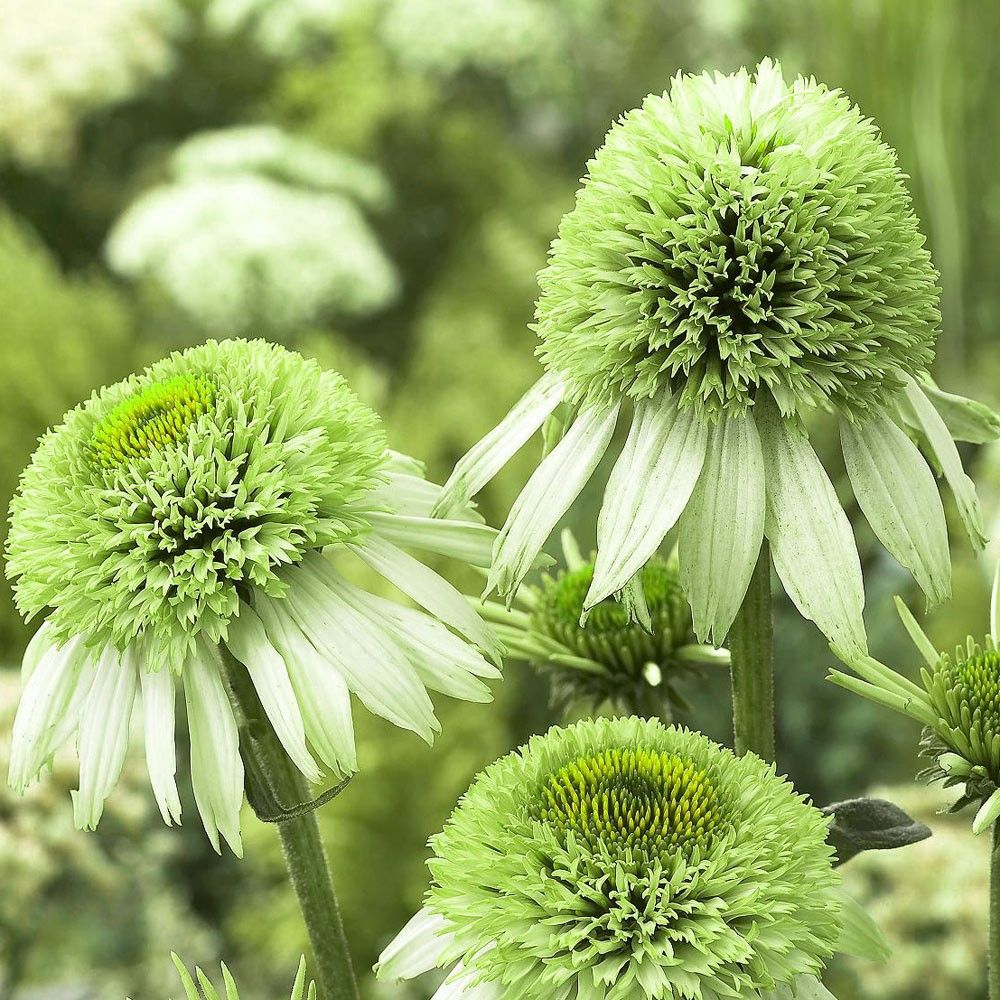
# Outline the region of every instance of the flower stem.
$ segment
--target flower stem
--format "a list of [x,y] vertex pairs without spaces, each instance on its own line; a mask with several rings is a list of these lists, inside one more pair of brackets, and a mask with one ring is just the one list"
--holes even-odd
[[[347,940],[315,812],[311,809],[276,823],[289,875],[309,937],[313,953],[310,973],[316,984],[319,1000],[360,1000]],[[241,751],[246,767],[247,797],[259,816],[274,813],[276,804],[288,809],[310,800],[310,792],[304,777],[285,752],[268,720],[246,669],[223,650],[229,691],[241,719]]]
[[765,539],[762,545],[747,593],[730,632],[731,682],[735,751],[740,755],[750,751],[769,761],[775,758],[773,655],[773,632],[771,598],[769,545]]
[[995,823],[993,829],[992,850],[990,862],[990,904],[988,938],[988,979],[990,1000],[1000,1000],[1000,823]]

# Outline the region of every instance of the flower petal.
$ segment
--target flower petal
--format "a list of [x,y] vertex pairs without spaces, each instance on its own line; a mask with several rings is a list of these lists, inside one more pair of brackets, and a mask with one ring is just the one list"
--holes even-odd
[[238,858],[243,856],[240,829],[240,809],[243,801],[244,769],[239,750],[238,729],[232,708],[222,680],[218,652],[202,640],[185,662],[183,670],[184,691],[191,744],[191,775],[195,798],[205,829],[216,851],[220,852],[220,832]]
[[752,416],[722,416],[710,431],[705,463],[689,502],[679,520],[678,553],[681,582],[692,608],[694,631],[701,642],[711,638],[718,646],[724,641],[746,594],[760,551],[763,534],[765,506],[765,479],[760,439]]
[[433,552],[481,568],[488,568],[491,564],[493,548],[497,533],[495,529],[479,522],[460,520],[448,520],[410,515],[383,513],[371,513],[368,518],[375,534],[406,549],[414,549]]
[[45,646],[42,640],[29,648],[32,664],[25,682],[12,727],[8,781],[14,791],[22,793],[52,756],[77,729],[81,711],[93,679],[93,664],[91,655],[85,648],[82,638],[77,637],[62,645],[52,642]]
[[946,392],[929,382],[922,382],[921,388],[937,410],[954,440],[980,444],[990,443],[1000,438],[1000,415],[983,403],[958,395]]
[[430,971],[438,966],[439,961],[451,942],[452,935],[447,931],[448,925],[444,918],[423,908],[413,916],[381,954],[374,970],[378,979],[392,981],[409,980]]
[[932,455],[940,468],[954,495],[960,515],[973,546],[977,550],[984,547],[987,540],[984,529],[982,516],[974,484],[964,471],[957,448],[943,420],[922,389],[912,379],[905,388],[905,401],[910,407],[906,416],[910,417],[924,437]]
[[944,510],[933,474],[916,446],[884,411],[879,411],[863,422],[841,421],[840,429],[844,458],[855,495],[876,536],[894,558],[911,571],[932,605],[948,599],[951,591],[951,566]]
[[475,445],[460,459],[446,483],[434,510],[435,516],[451,516],[454,511],[461,508],[491,480],[542,425],[563,398],[564,386],[561,379],[553,373],[546,373],[521,399],[501,422]]
[[255,607],[270,640],[283,659],[301,711],[306,735],[315,753],[326,766],[339,775],[357,771],[357,758],[349,690],[337,667],[314,647],[291,617],[283,601],[267,599],[257,594]]
[[268,639],[259,617],[249,605],[241,602],[239,615],[230,622],[227,646],[237,660],[245,666],[270,723],[288,756],[311,783],[320,781],[321,773],[306,746],[304,723],[284,660]]
[[616,424],[619,408],[617,404],[610,407],[589,406],[582,410],[562,440],[537,467],[517,499],[494,546],[493,561],[487,584],[487,592],[497,589],[508,601],[531,567],[553,529],[592,476],[609,444]]
[[592,584],[583,606],[588,610],[612,594],[622,590],[655,552],[686,506],[702,469],[707,441],[707,425],[695,417],[692,411],[680,409],[677,395],[667,398],[660,396],[638,402],[626,443],[609,479],[599,517],[597,531],[597,553]]
[[427,611],[455,629],[499,662],[503,651],[494,633],[475,611],[463,594],[427,566],[382,538],[371,536],[359,544],[350,546],[355,553],[377,572]]
[[757,403],[757,422],[764,461],[766,488],[765,534],[771,544],[773,562],[788,595],[804,617],[815,622],[828,639],[850,655],[864,655],[868,650],[863,616],[864,590],[860,560],[851,527],[828,476],[801,428],[780,416],[774,404]]
[[850,896],[841,890],[838,894],[842,905],[840,913],[841,927],[840,936],[836,946],[838,952],[868,960],[882,962],[887,960],[891,954],[891,949],[882,931],[868,913]]
[[308,557],[295,572],[295,579],[285,600],[291,614],[311,642],[333,662],[351,689],[372,712],[405,729],[412,730],[430,744],[439,726],[425,688],[403,653],[392,638],[352,605],[350,593],[342,585],[338,575],[322,556]]
[[81,829],[95,829],[103,811],[104,802],[117,783],[124,763],[129,741],[131,716],[138,684],[138,669],[134,652],[131,648],[121,655],[110,643],[102,652],[97,662],[93,682],[81,714],[79,730],[79,749],[80,767],[79,790],[72,793],[76,826]]
[[181,822],[181,809],[176,783],[175,710],[175,683],[173,671],[165,667],[154,670],[140,664],[139,675],[141,687],[146,762],[150,783],[164,822],[168,825]]

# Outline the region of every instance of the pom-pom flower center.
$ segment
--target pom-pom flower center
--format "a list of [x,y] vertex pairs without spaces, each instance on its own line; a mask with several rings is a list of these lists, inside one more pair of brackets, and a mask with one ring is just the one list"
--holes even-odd
[[177,443],[183,439],[193,422],[214,404],[215,385],[207,375],[179,375],[147,386],[119,403],[102,418],[94,428],[91,444],[95,460],[103,469],[114,469]]
[[708,838],[725,823],[711,778],[691,761],[669,753],[640,747],[635,749],[610,749],[575,759],[550,777],[542,790],[543,805],[538,818],[563,835],[572,834],[592,847],[624,847],[655,857],[678,850],[689,852],[694,845],[704,846]]

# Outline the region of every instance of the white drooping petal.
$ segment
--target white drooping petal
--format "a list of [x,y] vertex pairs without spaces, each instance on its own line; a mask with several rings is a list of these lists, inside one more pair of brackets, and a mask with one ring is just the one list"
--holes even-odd
[[21,678],[22,686],[27,684],[36,667],[42,660],[52,646],[57,644],[54,638],[51,624],[47,620],[37,629],[28,643],[22,658],[21,669]]
[[413,549],[432,552],[481,568],[490,567],[496,531],[483,523],[465,520],[448,520],[418,516],[377,512],[367,515],[374,534],[405,549]]
[[239,615],[230,622],[227,646],[237,660],[247,669],[261,703],[275,733],[289,757],[309,781],[314,783],[320,781],[321,773],[306,746],[305,727],[293,687],[283,658],[269,640],[259,617],[249,605],[241,603]]
[[856,498],[875,534],[888,551],[911,572],[932,605],[946,600],[951,594],[951,566],[944,509],[933,474],[916,446],[884,411],[879,410],[863,422],[841,421],[841,439],[845,462]]
[[258,594],[256,601],[256,609],[271,642],[282,656],[301,711],[306,735],[315,753],[325,765],[337,774],[345,775],[357,771],[357,758],[349,690],[346,682],[336,667],[311,643],[291,617],[283,601],[268,599]]
[[751,416],[723,416],[710,431],[705,462],[692,496],[680,518],[678,529],[678,554],[680,579],[692,609],[694,630],[700,642],[712,639],[718,646],[724,641],[746,594],[761,549],[765,511],[765,481],[762,450],[756,426]]
[[434,510],[435,516],[450,516],[456,510],[461,508],[491,480],[542,425],[563,398],[564,386],[561,379],[552,373],[547,373],[530,389],[499,424],[476,444],[459,460],[445,485]]
[[[799,976],[792,987],[783,986],[773,991],[760,994],[760,1000],[836,1000],[833,994],[828,991],[819,979],[812,976]],[[748,996],[745,1000],[758,1000]]]
[[981,549],[987,542],[978,498],[972,480],[965,474],[957,448],[943,420],[922,389],[912,379],[905,388],[905,402],[910,405],[904,416],[915,423],[954,494],[959,512],[974,548]]
[[564,437],[537,467],[517,499],[495,544],[487,591],[495,589],[509,599],[531,568],[550,534],[591,477],[609,445],[617,420],[619,404],[608,407],[588,406],[581,411]]
[[434,994],[430,1000],[501,1000],[502,994],[500,985],[490,982],[477,983],[477,972],[466,972],[463,966],[459,964]]
[[585,611],[624,588],[654,554],[687,505],[704,462],[707,439],[707,425],[695,417],[691,411],[678,409],[679,396],[658,396],[637,403],[628,437],[608,482],[597,525],[597,553],[592,584],[584,602]]
[[38,642],[31,650],[32,665],[25,681],[12,728],[8,780],[10,787],[18,793],[22,793],[50,758],[77,729],[81,710],[89,691],[93,676],[93,661],[79,636],[64,644]]
[[113,645],[107,644],[97,661],[93,681],[81,714],[79,728],[79,789],[72,793],[76,826],[81,829],[95,829],[103,811],[104,802],[117,783],[121,773],[129,743],[131,717],[138,684],[138,665],[132,648],[120,655]]
[[978,444],[990,443],[1000,438],[1000,416],[988,406],[977,401],[958,395],[946,392],[929,382],[922,382],[921,387],[940,415],[953,439]]
[[439,962],[451,943],[452,936],[448,931],[448,925],[444,918],[423,908],[413,916],[381,954],[375,967],[377,978],[390,981],[410,980],[439,966]]
[[144,741],[148,775],[155,798],[165,824],[180,823],[181,808],[176,785],[175,708],[175,679],[173,671],[165,666],[155,670],[140,662],[139,671],[143,717]]
[[369,616],[389,629],[426,687],[451,697],[473,702],[490,702],[493,696],[489,688],[479,679],[500,677],[500,671],[477,651],[430,616],[358,590],[358,600],[369,608]]
[[833,486],[802,429],[779,415],[776,406],[759,403],[755,408],[764,461],[766,489],[765,536],[770,540],[773,562],[788,595],[803,616],[815,622],[829,640],[851,655],[864,655],[868,649],[863,617],[864,591],[861,565],[850,523],[839,502]]
[[222,666],[216,649],[200,640],[185,662],[183,670],[183,683],[191,746],[191,776],[196,803],[207,833],[216,851],[221,853],[219,833],[238,857],[243,857],[240,830],[240,809],[243,801],[244,769],[239,750],[238,729],[232,708],[221,677]]
[[321,555],[310,556],[288,578],[290,589],[285,601],[291,614],[307,637],[337,668],[349,687],[372,712],[405,729],[412,730],[430,744],[439,727],[425,688],[403,652],[387,632],[375,625],[351,603],[350,594],[342,585],[338,575]]
[[465,596],[431,569],[383,538],[372,536],[351,548],[372,568],[427,611],[455,629],[498,661],[502,654],[502,650],[493,632],[474,610]]

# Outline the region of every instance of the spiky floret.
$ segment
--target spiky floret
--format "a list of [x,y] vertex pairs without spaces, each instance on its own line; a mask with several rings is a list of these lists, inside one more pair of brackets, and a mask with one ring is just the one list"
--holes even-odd
[[738,759],[700,734],[634,718],[582,722],[565,729],[554,729],[492,765],[473,784],[440,835],[434,837],[428,909],[442,919],[451,937],[442,962],[459,960],[472,978],[493,982],[505,1000],[540,1000],[552,997],[664,998],[745,997],[819,972],[838,941],[841,899],[826,837],[827,821],[767,765],[752,755]]
[[640,400],[664,388],[681,392],[681,404],[708,418],[747,410],[759,388],[767,386],[786,414],[820,406],[858,417],[903,387],[904,378],[927,371],[939,321],[938,281],[892,149],[882,141],[875,125],[841,92],[802,78],[787,86],[777,66],[766,59],[754,74],[678,76],[667,94],[651,97],[610,129],[605,144],[592,159],[574,210],[564,218],[540,283],[535,325],[545,366],[566,378],[573,396],[599,402],[627,395]]
[[95,646],[111,641],[120,649],[145,636],[151,658],[179,665],[200,634],[213,641],[224,638],[244,587],[279,597],[284,588],[277,571],[301,560],[307,551],[356,538],[365,528],[365,499],[379,483],[386,445],[378,416],[358,400],[339,375],[264,341],[217,341],[168,357],[135,376],[92,395],[43,438],[12,502],[7,564],[20,611],[30,617],[47,608],[53,634],[65,640],[83,634]]

